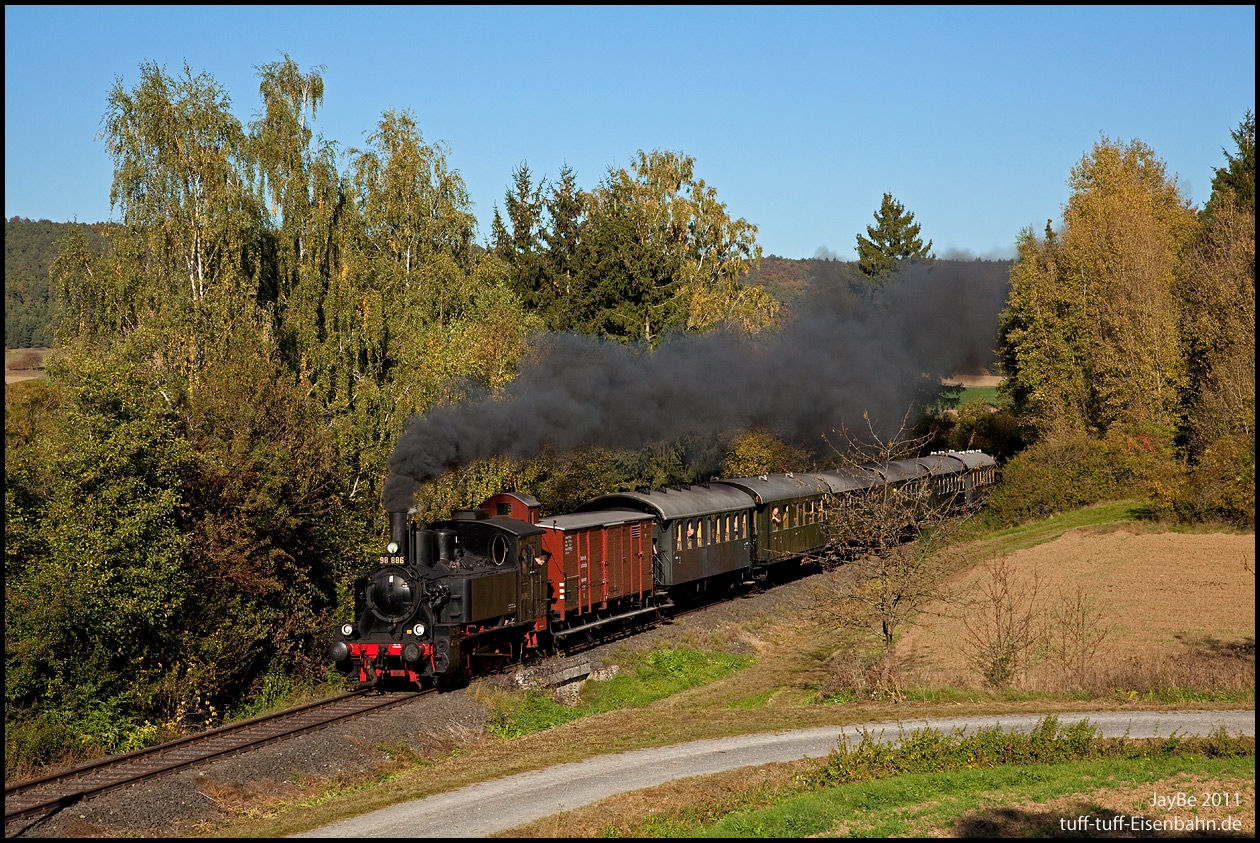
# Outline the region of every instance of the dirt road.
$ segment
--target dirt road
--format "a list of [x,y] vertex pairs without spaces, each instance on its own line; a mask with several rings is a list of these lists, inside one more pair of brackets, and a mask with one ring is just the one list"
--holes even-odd
[[[826,756],[836,745],[841,732],[851,740],[859,740],[863,729],[882,732],[882,740],[896,740],[901,732],[927,727],[948,731],[961,727],[971,729],[1000,725],[1003,729],[1029,731],[1044,715],[1000,715],[991,719],[958,718],[819,728],[718,739],[610,755],[504,778],[388,808],[296,836],[319,838],[439,837],[450,838],[485,836],[619,794],[655,786],[672,780],[720,772],[734,768]],[[1176,733],[1205,735],[1223,725],[1230,735],[1255,736],[1255,710],[1245,711],[1103,712],[1059,717],[1063,726],[1086,719],[1106,737],[1157,737]]]

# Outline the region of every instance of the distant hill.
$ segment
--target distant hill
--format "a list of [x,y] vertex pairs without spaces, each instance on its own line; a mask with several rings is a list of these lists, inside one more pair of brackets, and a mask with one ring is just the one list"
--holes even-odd
[[[751,284],[762,284],[790,309],[808,293],[820,291],[833,291],[839,294],[856,293],[867,284],[856,263],[825,258],[791,259],[774,256],[762,257],[760,267],[752,270],[744,280]],[[942,277],[970,279],[974,284],[992,289],[1004,299],[1009,286],[1009,272],[1014,260],[953,260],[936,258],[931,264],[932,272]]]
[[98,253],[105,253],[105,224],[63,223],[14,217],[5,221],[5,348],[49,347],[53,345],[59,310],[54,291],[50,288],[49,269],[60,248],[61,240],[76,227],[83,231],[89,249]]
[[[14,217],[5,221],[5,348],[49,347],[53,345],[60,308],[49,282],[49,269],[60,248],[61,241],[75,226],[82,230],[91,250],[102,255],[106,248],[106,224],[63,223]],[[856,263],[822,258],[795,259],[767,255],[746,279],[747,283],[763,284],[790,311],[810,291],[827,290],[842,296],[853,295],[863,282]],[[1003,300],[1011,261],[974,260],[964,261],[937,259],[934,264],[939,269],[965,273],[985,287],[1000,288]]]
[[749,283],[764,285],[775,297],[789,306],[810,290],[818,288],[847,288],[860,284],[862,277],[856,263],[824,259],[791,259],[774,256],[762,257],[760,267],[752,270],[745,280]]

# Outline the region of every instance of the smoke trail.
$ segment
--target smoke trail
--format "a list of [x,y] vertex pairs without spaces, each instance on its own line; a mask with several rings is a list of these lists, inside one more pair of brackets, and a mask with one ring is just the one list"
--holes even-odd
[[549,444],[562,451],[594,444],[609,448],[635,448],[691,430],[714,432],[759,425],[795,442],[817,442],[819,436],[841,426],[854,427],[866,413],[878,423],[899,424],[925,375],[936,377],[977,368],[991,361],[998,315],[1007,296],[1005,265],[937,264],[904,272],[883,292],[876,306],[842,316],[835,296],[818,295],[797,309],[801,314],[772,336],[754,339],[727,333],[682,336],[662,343],[654,353],[581,335],[548,335],[540,339],[520,367],[518,376],[497,398],[484,394],[434,409],[410,419],[390,460],[384,495],[387,510],[407,509],[419,483],[477,459],[497,454],[527,458]]

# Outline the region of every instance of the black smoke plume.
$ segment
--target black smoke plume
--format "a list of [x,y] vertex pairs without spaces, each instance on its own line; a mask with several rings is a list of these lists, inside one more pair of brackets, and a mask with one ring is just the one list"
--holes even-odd
[[689,431],[716,432],[760,426],[794,442],[815,443],[834,428],[864,426],[864,413],[878,425],[899,425],[925,380],[991,366],[998,316],[1007,295],[1007,264],[939,262],[900,273],[875,299],[854,310],[852,296],[834,282],[791,306],[794,315],[777,334],[755,338],[724,332],[682,336],[663,342],[654,352],[578,334],[542,336],[520,366],[518,377],[496,396],[483,393],[454,404],[435,407],[410,419],[390,460],[384,496],[387,510],[408,509],[419,483],[491,454],[529,458],[550,444],[562,452],[580,447],[635,448]]

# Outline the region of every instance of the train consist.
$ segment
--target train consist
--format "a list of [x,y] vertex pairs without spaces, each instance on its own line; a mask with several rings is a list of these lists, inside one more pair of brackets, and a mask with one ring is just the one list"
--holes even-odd
[[859,496],[889,488],[961,509],[978,506],[985,488],[995,482],[995,460],[980,451],[952,451],[845,471],[762,475],[659,490],[612,493],[593,498],[569,514],[541,517],[540,503],[528,495],[502,492],[475,509],[454,511],[449,521],[415,525],[408,512],[390,512],[391,538],[380,560],[356,579],[354,619],[339,625],[329,652],[341,673],[367,687],[396,682],[419,686],[448,684],[532,653],[549,653],[657,621],[674,607],[743,584],[763,583],[777,568],[838,551],[829,542],[828,524]]

